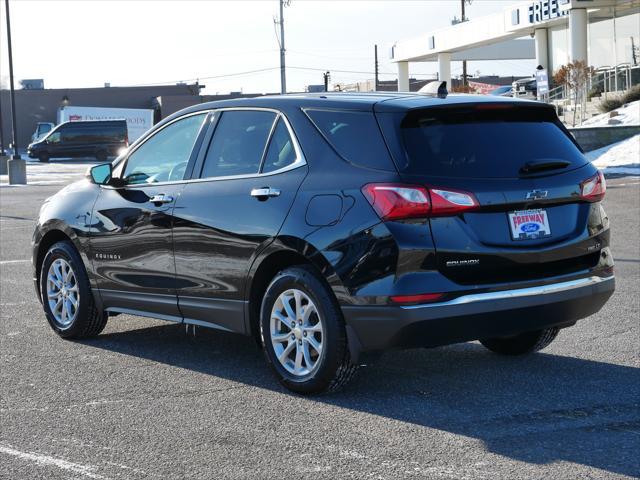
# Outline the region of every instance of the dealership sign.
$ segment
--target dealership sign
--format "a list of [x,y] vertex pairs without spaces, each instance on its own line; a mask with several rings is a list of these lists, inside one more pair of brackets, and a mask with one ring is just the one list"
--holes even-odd
[[537,94],[544,94],[548,93],[549,89],[548,78],[548,72],[544,69],[536,71],[536,78]]
[[538,0],[528,6],[528,15],[529,23],[537,23],[561,17],[568,14],[568,10],[561,10],[561,5],[569,4],[569,0]]

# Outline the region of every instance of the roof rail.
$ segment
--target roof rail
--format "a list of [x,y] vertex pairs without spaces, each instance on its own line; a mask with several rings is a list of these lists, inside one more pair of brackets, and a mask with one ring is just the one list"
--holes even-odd
[[418,91],[419,94],[430,95],[436,96],[440,98],[446,98],[448,94],[447,87],[447,81],[433,81],[428,83],[424,86]]

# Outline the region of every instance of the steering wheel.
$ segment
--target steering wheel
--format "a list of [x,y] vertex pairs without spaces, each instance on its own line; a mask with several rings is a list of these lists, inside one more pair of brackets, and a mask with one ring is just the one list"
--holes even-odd
[[[184,177],[185,170],[188,163],[187,161],[184,161],[173,166],[170,171],[168,177],[168,181],[177,180],[182,180]],[[179,174],[179,178],[174,178],[174,176],[178,176]]]

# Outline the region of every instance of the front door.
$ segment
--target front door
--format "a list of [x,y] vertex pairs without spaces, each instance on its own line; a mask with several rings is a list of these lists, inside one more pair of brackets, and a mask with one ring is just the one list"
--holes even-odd
[[307,170],[302,154],[284,117],[274,111],[226,110],[216,114],[217,120],[208,148],[202,150],[193,174],[201,181],[188,182],[178,199],[174,213],[174,241],[179,307],[185,322],[206,325],[236,332],[244,332],[244,288],[250,266],[257,253],[276,236],[284,221]]
[[95,232],[90,239],[92,260],[97,277],[97,283],[105,308],[115,311],[127,312],[140,314],[149,313],[156,317],[182,321],[177,305],[172,237],[173,213],[178,198],[184,187],[184,176],[190,161],[195,161],[197,140],[203,133],[202,126],[207,113],[200,113],[181,118],[160,129],[132,151],[124,161],[116,167],[115,174],[122,180],[123,186],[117,188],[110,186],[103,186],[94,208],[93,220]]

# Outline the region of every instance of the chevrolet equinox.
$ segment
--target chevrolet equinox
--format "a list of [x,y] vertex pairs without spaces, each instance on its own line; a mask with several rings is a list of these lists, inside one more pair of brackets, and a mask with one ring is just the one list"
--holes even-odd
[[255,336],[278,380],[292,391],[308,393],[332,390],[346,383],[366,356],[394,348],[430,347],[477,340],[494,353],[516,355],[538,351],[554,340],[559,331],[598,311],[614,291],[613,261],[609,246],[609,220],[601,204],[606,189],[604,176],[586,158],[551,106],[537,102],[490,96],[450,95],[439,93],[305,94],[230,100],[201,104],[178,112],[158,123],[112,163],[94,166],[85,178],[62,189],[43,204],[33,238],[34,283],[48,322],[61,338],[82,338],[100,334],[110,316],[132,314]]

